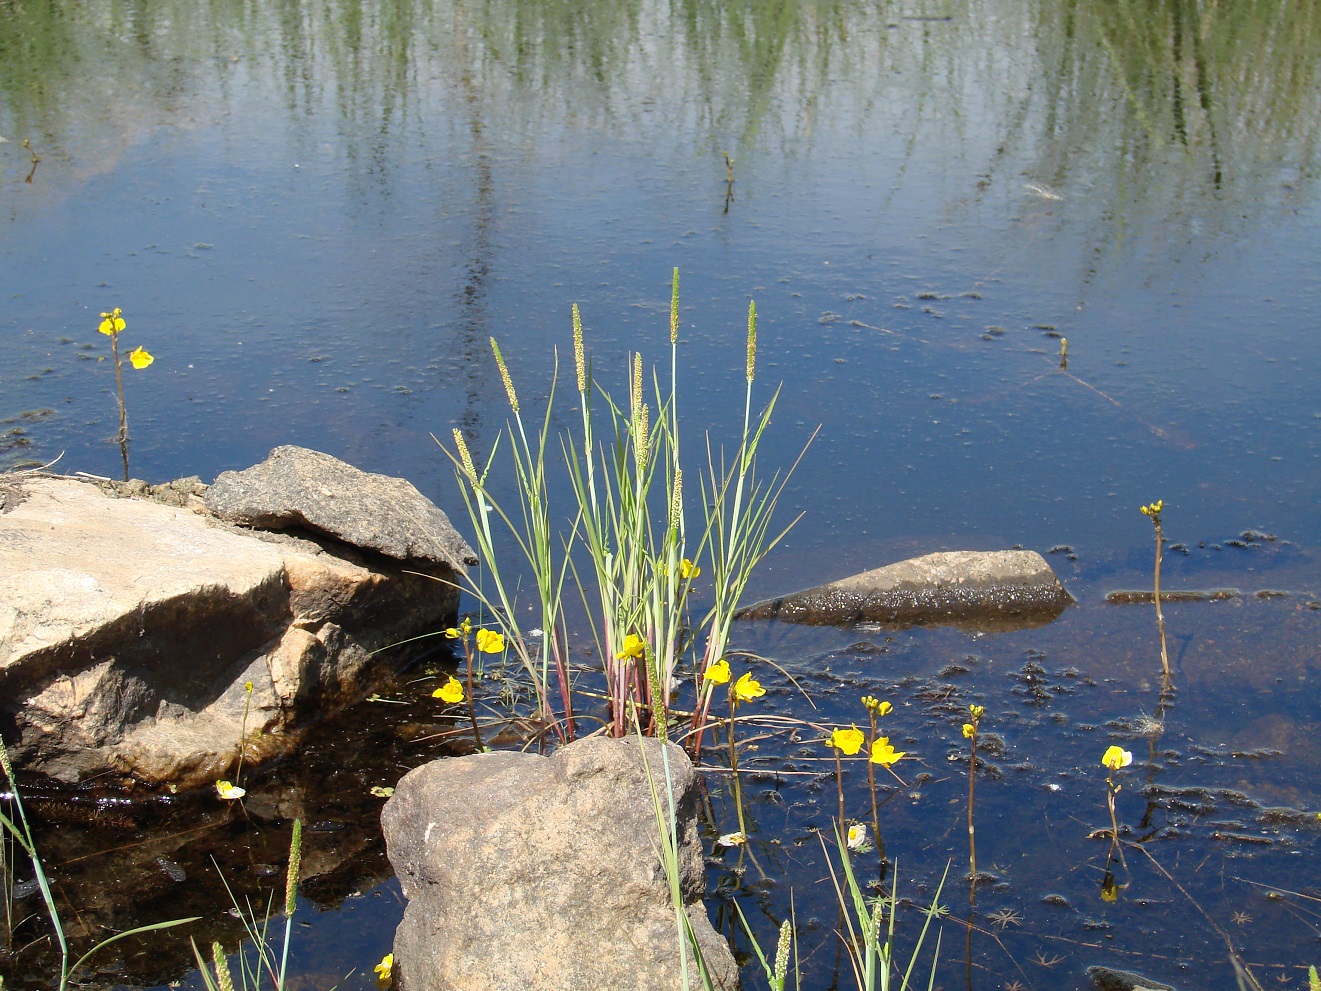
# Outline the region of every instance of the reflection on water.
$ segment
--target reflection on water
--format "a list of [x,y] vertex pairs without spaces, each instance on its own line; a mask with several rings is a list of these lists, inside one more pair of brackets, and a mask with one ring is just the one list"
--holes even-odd
[[[1316,177],[1321,16],[1311,5],[1166,2],[738,3],[319,3],[21,0],[0,5],[0,332],[0,465],[63,457],[62,468],[119,475],[113,372],[97,351],[96,313],[123,305],[156,361],[150,378],[128,382],[134,472],[153,481],[250,465],[280,443],[300,443],[415,482],[449,511],[461,508],[431,437],[458,425],[485,451],[504,422],[503,394],[489,373],[487,337],[499,337],[528,403],[549,390],[551,346],[568,342],[569,304],[579,302],[602,378],[664,340],[671,268],[685,280],[680,382],[691,440],[730,437],[742,388],[742,324],[750,296],[758,301],[766,373],[786,384],[763,454],[788,464],[817,425],[824,427],[785,494],[785,514],[808,513],[749,593],[769,597],[931,550],[1025,546],[1046,552],[1080,605],[1039,631],[806,631],[746,623],[739,638],[804,680],[824,722],[858,720],[857,695],[886,695],[912,762],[882,813],[902,890],[927,898],[945,860],[966,856],[958,805],[966,791],[957,714],[984,704],[987,780],[978,782],[978,857],[998,878],[979,893],[970,968],[987,986],[1078,987],[1083,966],[1116,959],[1183,987],[1228,965],[1224,942],[1140,854],[1113,872],[1117,901],[1103,903],[1105,788],[1099,755],[1113,742],[1135,752],[1117,814],[1254,961],[1289,981],[1315,930],[1315,903],[1286,893],[1316,845],[1296,816],[1315,809],[1314,694],[1321,494]],[[765,742],[750,764],[763,882],[716,865],[712,877],[772,934],[795,889],[814,987],[831,986],[838,948],[829,904],[811,901],[825,870],[813,829],[826,825],[834,796],[826,757],[811,735]],[[281,860],[290,815],[353,825],[340,835],[375,843],[363,788],[428,757],[392,708],[370,703],[359,717],[382,730],[350,781],[308,786],[304,769],[276,768],[246,820],[206,823],[227,876],[266,891],[251,867]],[[398,909],[379,850],[326,840],[324,860],[358,864],[320,894],[302,970],[334,983],[356,962],[365,988]],[[200,846],[170,839],[166,830],[124,836],[124,872],[161,888],[146,906],[195,897],[213,923],[226,907]],[[1164,499],[1169,588],[1238,588],[1237,598],[1167,606],[1175,698],[1162,706],[1152,614],[1143,605],[1104,605],[1105,592],[1148,586],[1151,530],[1136,507]],[[88,891],[88,925],[127,925],[116,889],[77,888],[74,861],[120,843],[70,822],[49,826],[74,902]],[[123,957],[125,981],[161,981],[187,967],[187,944],[166,943],[151,969],[145,947]],[[766,708],[808,719],[802,698],[780,683]],[[728,831],[730,814],[713,779],[711,832]],[[965,919],[957,883],[942,896]],[[711,907],[737,937],[725,900]]]

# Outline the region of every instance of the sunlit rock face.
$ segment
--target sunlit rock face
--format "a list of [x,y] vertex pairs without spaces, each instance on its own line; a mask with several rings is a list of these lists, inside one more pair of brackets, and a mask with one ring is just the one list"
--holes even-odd
[[[698,777],[681,748],[653,740],[591,738],[570,744],[549,757],[525,753],[492,752],[436,761],[413,770],[399,782],[381,817],[389,856],[409,903],[394,940],[395,973],[403,991],[580,991],[591,988],[652,990],[683,988],[674,909],[662,861],[652,786],[667,809],[667,774],[676,810],[680,885],[688,916],[717,989],[738,987],[738,971],[727,943],[712,929],[701,900],[705,878],[697,829]],[[688,988],[702,987],[690,958]]]
[[[206,512],[196,491],[151,492],[143,485],[99,486],[62,477],[10,478],[0,521],[0,716],[17,760],[31,769],[71,782],[112,770],[128,782],[157,787],[192,788],[224,776],[242,752],[247,765],[292,749],[303,726],[357,697],[372,677],[372,652],[454,621],[457,569],[433,559],[398,559],[358,548],[309,529],[277,534],[222,524]],[[441,537],[457,550],[457,568],[471,554],[453,530]]]

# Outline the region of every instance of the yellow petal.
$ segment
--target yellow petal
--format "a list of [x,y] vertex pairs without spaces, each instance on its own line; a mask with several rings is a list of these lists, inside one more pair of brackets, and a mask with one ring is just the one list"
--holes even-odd
[[704,680],[708,681],[714,684],[724,684],[729,681],[731,674],[728,662],[723,658],[710,665],[704,675]]
[[833,731],[828,742],[833,747],[850,756],[858,753],[865,741],[865,734],[854,725],[849,730],[837,729]]
[[485,653],[502,653],[506,647],[504,637],[500,632],[483,629],[479,629],[476,636],[476,645],[478,650]]
[[645,642],[635,634],[631,633],[626,636],[622,650],[616,654],[616,660],[630,659],[641,659],[645,653]]
[[153,356],[140,346],[129,354],[129,359],[134,368],[140,370],[149,366],[155,360]]
[[739,678],[734,687],[733,691],[737,701],[748,701],[765,695],[765,689],[752,676],[750,672],[746,672]]
[[465,698],[463,685],[452,675],[445,684],[431,693],[433,697],[438,698],[449,704],[461,703]]
[[218,780],[216,783],[217,792],[220,798],[227,800],[235,800],[243,798],[246,794],[246,790],[233,784],[226,780]]

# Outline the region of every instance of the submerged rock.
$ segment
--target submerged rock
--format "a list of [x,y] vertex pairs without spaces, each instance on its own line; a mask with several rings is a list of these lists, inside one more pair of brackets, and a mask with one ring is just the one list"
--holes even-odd
[[1051,621],[1073,600],[1042,556],[1034,551],[1009,550],[990,552],[961,551],[935,553],[911,559],[786,596],[760,602],[739,611],[739,619],[776,619],[815,625],[841,625],[858,622],[875,622],[908,625],[951,623],[980,626],[1029,625]]
[[[654,740],[590,738],[568,745],[549,757],[526,753],[492,752],[437,761],[411,771],[399,783],[381,815],[387,851],[409,904],[394,939],[395,971],[401,991],[580,991],[592,989],[682,990],[676,921],[667,878],[658,854],[660,847],[649,777],[663,790],[667,763],[677,812],[681,885],[686,911],[717,990],[738,987],[738,970],[727,943],[712,929],[703,905],[704,871],[697,825],[697,775],[681,748]],[[690,958],[689,988],[702,987]]]
[[[335,542],[237,530],[193,510],[162,504],[144,490],[141,498],[118,498],[94,484],[61,477],[33,476],[5,481],[12,494],[0,519],[0,727],[18,762],[68,783],[111,770],[139,783],[188,789],[224,777],[243,745],[246,765],[293,749],[302,726],[357,697],[369,677],[372,652],[453,622],[457,606],[456,568],[428,559],[397,563]],[[454,533],[449,540],[460,562],[467,545]]]
[[1095,988],[1099,991],[1176,991],[1172,986],[1146,978],[1136,973],[1101,966],[1088,967],[1087,972]]

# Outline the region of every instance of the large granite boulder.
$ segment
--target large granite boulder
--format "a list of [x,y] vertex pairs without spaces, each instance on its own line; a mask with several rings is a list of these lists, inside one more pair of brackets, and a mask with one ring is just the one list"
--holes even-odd
[[814,625],[839,625],[861,622],[913,625],[952,623],[988,628],[1040,624],[1054,619],[1073,600],[1040,554],[1022,549],[989,552],[963,551],[935,553],[893,564],[786,596],[759,602],[741,610],[737,616],[744,619],[777,619]]
[[[704,887],[703,858],[697,830],[697,775],[681,748],[653,740],[589,738],[569,745],[549,757],[526,753],[491,752],[433,762],[411,771],[399,782],[381,817],[388,853],[409,904],[394,940],[395,967],[401,991],[682,991],[676,917],[663,868],[648,769],[665,805],[665,776],[668,771],[677,809],[681,887],[685,907],[717,989],[738,987],[738,971],[728,945],[711,927],[701,900]],[[690,959],[689,988],[701,988]]]
[[[372,652],[455,621],[457,569],[430,559],[397,561],[328,539],[238,530],[195,510],[158,501],[144,488],[98,485],[56,476],[8,476],[0,485],[5,491],[0,530],[0,729],[19,763],[66,782],[117,771],[123,781],[185,789],[225,777],[241,751],[247,765],[293,749],[302,726],[359,696],[370,679]],[[450,540],[461,563],[466,549],[456,534]]]
[[242,471],[222,472],[203,496],[207,509],[221,520],[274,531],[297,527],[319,531],[361,549],[376,551],[394,559],[438,563],[463,574],[465,566],[478,563],[475,555],[451,525],[447,515],[406,480],[363,471],[329,455],[297,446],[281,446],[272,451],[266,461]]

